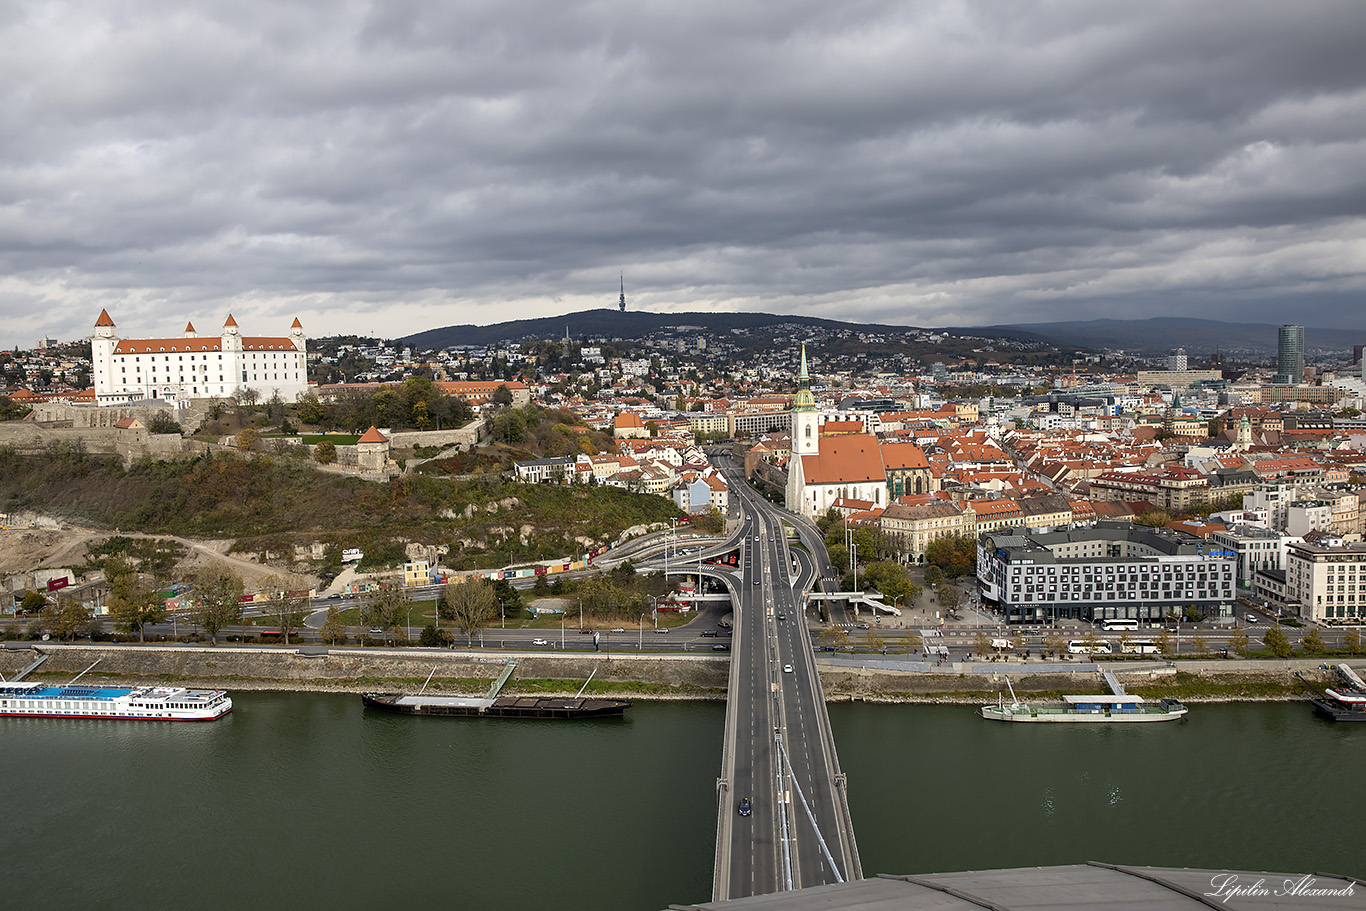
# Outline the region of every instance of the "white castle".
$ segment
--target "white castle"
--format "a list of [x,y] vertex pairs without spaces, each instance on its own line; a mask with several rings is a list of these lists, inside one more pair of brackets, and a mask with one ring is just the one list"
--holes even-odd
[[229,314],[220,335],[200,337],[190,322],[181,338],[119,339],[113,319],[102,309],[92,336],[92,366],[97,405],[119,405],[146,399],[173,401],[200,398],[226,398],[243,389],[253,389],[263,402],[278,394],[285,401],[294,402],[307,390],[305,337],[300,321],[296,318],[287,337],[243,337],[234,318]]

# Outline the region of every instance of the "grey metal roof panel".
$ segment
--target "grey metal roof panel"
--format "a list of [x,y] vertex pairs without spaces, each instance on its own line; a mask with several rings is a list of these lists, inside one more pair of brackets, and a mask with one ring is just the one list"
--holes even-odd
[[[853,882],[696,905],[671,905],[679,909],[771,909],[777,911],[970,911],[985,908],[995,911],[1030,911],[1052,909],[1074,911],[1183,911],[1187,909],[1224,908],[1234,911],[1297,911],[1327,907],[1366,911],[1366,882],[1332,874],[1292,874],[1245,871],[1121,866],[1095,863],[1075,865],[930,874],[919,876],[882,876]],[[1332,890],[1337,894],[1319,893],[1305,890]],[[1241,887],[1251,891],[1239,892],[1230,887]]]

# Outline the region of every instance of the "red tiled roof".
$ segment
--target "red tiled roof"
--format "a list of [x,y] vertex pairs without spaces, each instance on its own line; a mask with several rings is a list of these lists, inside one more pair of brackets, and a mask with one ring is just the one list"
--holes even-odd
[[108,326],[112,327],[115,325],[111,317],[108,315],[107,310],[102,309],[100,315],[95,324],[96,327],[103,326]]
[[357,441],[359,443],[379,443],[388,442],[388,438],[383,435],[373,424]]
[[852,434],[828,438],[822,441],[820,454],[801,456],[803,476],[807,484],[830,484],[846,482],[883,481],[885,476],[877,438],[868,434]]
[[[121,340],[114,350],[114,354],[126,354],[222,351],[221,338],[188,339],[184,338]],[[242,350],[249,351],[298,351],[291,339],[280,337],[242,337]]]

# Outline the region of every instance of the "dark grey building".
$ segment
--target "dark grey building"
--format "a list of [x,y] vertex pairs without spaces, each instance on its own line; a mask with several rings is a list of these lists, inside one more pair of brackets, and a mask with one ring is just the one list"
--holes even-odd
[[1295,385],[1302,382],[1304,362],[1303,356],[1304,340],[1304,330],[1302,326],[1291,324],[1279,326],[1278,335],[1278,352],[1277,371],[1273,382],[1277,384]]

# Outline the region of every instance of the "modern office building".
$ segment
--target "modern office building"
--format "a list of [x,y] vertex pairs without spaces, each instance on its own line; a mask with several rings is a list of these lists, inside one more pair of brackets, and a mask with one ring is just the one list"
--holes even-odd
[[1235,553],[1180,532],[1119,523],[1099,523],[1094,527],[1047,533],[989,533],[978,537],[977,574],[984,601],[997,605],[1010,624],[1048,623],[1056,619],[1075,619],[1090,622],[1126,618],[1154,624],[1169,614],[1194,607],[1206,616],[1231,616],[1235,600]]
[[1302,381],[1304,364],[1303,352],[1304,344],[1304,330],[1302,326],[1291,324],[1279,326],[1278,337],[1278,351],[1277,370],[1274,382],[1281,385],[1296,385]]

